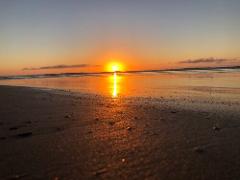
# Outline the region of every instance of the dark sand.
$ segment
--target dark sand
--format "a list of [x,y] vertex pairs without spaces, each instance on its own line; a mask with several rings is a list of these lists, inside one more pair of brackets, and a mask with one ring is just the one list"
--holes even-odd
[[190,179],[215,180],[240,178],[240,133],[239,104],[235,104],[207,102],[202,104],[190,101],[180,102],[174,100],[169,101],[163,98],[158,100],[149,98],[127,98],[114,99],[91,95],[78,95],[61,91],[53,91],[30,88],[0,86],[0,179],[53,179],[57,180],[66,179],[158,179],[166,180],[177,179],[185,180]]

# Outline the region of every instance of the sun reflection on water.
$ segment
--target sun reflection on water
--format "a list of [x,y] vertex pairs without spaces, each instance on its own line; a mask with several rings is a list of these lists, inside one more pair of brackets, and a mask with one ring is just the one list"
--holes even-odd
[[118,73],[114,72],[113,79],[113,90],[112,94],[113,98],[116,98],[118,96],[118,92],[117,79],[117,74]]
[[117,76],[117,72],[114,72],[112,76],[111,77],[111,90],[112,98],[117,98],[119,95],[119,82],[120,78],[118,74]]

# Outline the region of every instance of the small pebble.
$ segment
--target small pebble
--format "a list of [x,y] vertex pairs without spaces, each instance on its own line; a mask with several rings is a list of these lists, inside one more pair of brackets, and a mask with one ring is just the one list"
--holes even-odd
[[109,125],[114,125],[116,123],[112,121],[111,121],[107,123],[109,123]]
[[6,179],[11,180],[21,179],[27,176],[26,174],[21,174],[23,175],[13,175]]
[[69,119],[70,117],[71,119],[71,115],[65,115],[65,118]]
[[24,138],[32,136],[33,133],[31,132],[27,132],[25,133],[17,134],[16,136],[20,138]]
[[7,138],[5,137],[0,137],[0,140],[5,140]]
[[155,132],[151,132],[153,133],[150,133],[150,135],[154,136],[159,134]]
[[27,124],[31,124],[33,122],[29,121],[24,122]]
[[200,147],[195,147],[193,150],[195,151],[193,152],[202,153],[204,152],[204,149]]
[[60,127],[57,127],[56,130],[58,131],[62,131],[64,129]]
[[105,168],[100,170],[96,172],[95,171],[95,176],[99,176],[107,172],[107,168],[106,170]]
[[20,129],[17,127],[12,127],[8,129],[11,130],[9,131]]
[[130,131],[132,130],[132,127],[127,127],[127,130]]
[[215,125],[214,127],[213,125],[213,130],[215,131],[219,131],[221,129],[219,127]]

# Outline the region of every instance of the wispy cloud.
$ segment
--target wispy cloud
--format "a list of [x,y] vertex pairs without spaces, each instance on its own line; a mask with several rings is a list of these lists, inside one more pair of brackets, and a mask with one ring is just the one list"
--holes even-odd
[[78,65],[60,65],[50,66],[46,66],[34,68],[30,67],[32,68],[23,68],[24,71],[37,70],[44,70],[55,69],[59,69],[74,68],[80,68],[95,67],[99,67],[99,65],[82,64],[76,64]]
[[238,61],[239,59],[237,58],[233,59],[217,58],[209,57],[211,58],[205,58],[193,59],[183,60],[185,61],[181,61],[178,63],[187,64],[191,64],[206,63],[218,63],[216,64],[226,62]]

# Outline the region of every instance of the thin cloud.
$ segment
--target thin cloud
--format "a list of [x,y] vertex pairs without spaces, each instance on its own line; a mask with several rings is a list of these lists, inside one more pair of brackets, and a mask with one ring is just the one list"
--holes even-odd
[[201,58],[197,59],[190,59],[178,62],[184,64],[191,64],[206,63],[220,63],[230,61],[236,60],[237,59],[232,59],[216,58]]
[[50,66],[46,66],[35,68],[23,68],[24,71],[37,70],[43,70],[56,69],[60,69],[75,68],[80,68],[95,67],[99,67],[99,65],[82,64],[77,64],[79,65],[60,65]]

